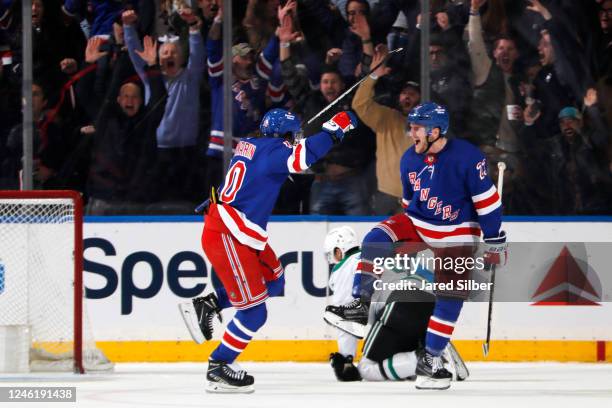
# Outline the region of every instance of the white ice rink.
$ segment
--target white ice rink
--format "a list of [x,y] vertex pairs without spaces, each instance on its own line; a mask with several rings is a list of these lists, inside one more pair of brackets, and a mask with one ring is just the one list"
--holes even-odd
[[416,391],[412,382],[397,382],[375,383],[368,382],[340,383],[336,381],[330,368],[327,364],[293,363],[246,363],[241,365],[256,378],[256,393],[247,395],[217,395],[205,393],[203,389],[205,364],[179,363],[175,364],[118,364],[113,374],[75,376],[66,374],[27,375],[19,377],[3,374],[0,378],[0,386],[77,386],[77,403],[0,403],[1,407],[90,407],[94,408],[159,407],[220,407],[243,408],[255,407],[276,408],[372,407],[441,408],[484,407],[488,408],[565,407],[577,408],[612,407],[612,364],[528,363],[470,363],[471,376],[467,381],[456,383],[447,391]]

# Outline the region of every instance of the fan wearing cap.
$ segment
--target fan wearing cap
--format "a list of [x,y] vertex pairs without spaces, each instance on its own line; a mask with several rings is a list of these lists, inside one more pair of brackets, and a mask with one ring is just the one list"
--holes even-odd
[[609,161],[607,153],[609,130],[602,117],[596,102],[596,90],[590,90],[585,98],[585,109],[584,114],[572,106],[563,107],[557,114],[559,131],[555,135],[546,137],[539,131],[537,126],[526,126],[520,134],[523,142],[527,147],[525,160],[527,168],[526,174],[531,175],[526,181],[529,188],[529,206],[540,214],[567,215],[609,214],[612,210],[609,204],[612,191],[612,182],[609,170]]
[[[248,43],[237,43],[232,48],[232,69],[233,79],[231,77],[233,101],[232,118],[233,128],[231,134],[235,138],[232,144],[236,145],[238,139],[253,136],[257,131],[259,124],[266,109],[266,94],[269,89],[273,66],[278,59],[279,40],[277,36],[273,35],[264,49],[258,54]],[[223,9],[221,3],[207,37],[208,74],[211,91],[211,121],[210,139],[207,152],[207,185],[218,185],[222,177],[222,161],[224,145],[223,79],[224,58],[223,60],[222,33]]]
[[[578,144],[583,143],[591,149],[600,151],[603,155],[608,147],[609,130],[595,102],[590,104],[585,103],[585,111],[584,115],[589,126],[585,126],[585,120],[582,113],[576,107],[565,107],[558,113],[559,127],[562,135],[565,142],[569,144]],[[592,88],[588,93],[594,93],[596,99],[596,91]],[[589,97],[584,97],[587,102]],[[605,155],[600,156],[603,159]]]
[[238,43],[232,47],[232,71],[236,78],[240,80],[249,80],[253,75],[253,68],[255,60],[255,52],[248,43]]
[[[400,160],[400,174],[402,182],[405,213],[393,216],[374,227],[365,237],[362,243],[362,255],[354,283],[353,296],[359,296],[362,304],[369,304],[378,275],[374,274],[374,259],[390,256],[390,244],[401,241],[419,243],[431,249],[437,258],[473,257],[474,247],[483,233],[486,249],[485,266],[503,263],[505,256],[506,239],[505,232],[501,231],[501,201],[496,189],[488,175],[486,161],[482,152],[468,142],[461,139],[446,139],[449,128],[449,115],[446,107],[430,102],[417,105],[408,115],[407,134],[414,142],[414,146],[406,151]],[[418,353],[416,388],[421,389],[445,389],[450,387],[451,374],[442,366],[440,356],[450,340],[467,292],[456,290],[451,284],[451,290],[438,290],[434,310],[427,329],[425,349]],[[439,265],[435,270],[435,282],[454,282],[460,277],[467,278],[447,266]]]
[[607,150],[610,131],[600,115],[598,107],[593,104],[589,106],[585,103],[587,119],[590,126],[585,126],[585,120],[582,113],[574,107],[565,107],[558,113],[559,126],[561,133],[551,139],[550,155],[556,159],[550,166],[554,176],[550,180],[558,187],[554,190],[563,195],[557,198],[557,202],[563,203],[563,207],[559,209],[561,213],[574,214],[608,214],[612,211],[609,204],[612,191],[612,179],[609,172]]

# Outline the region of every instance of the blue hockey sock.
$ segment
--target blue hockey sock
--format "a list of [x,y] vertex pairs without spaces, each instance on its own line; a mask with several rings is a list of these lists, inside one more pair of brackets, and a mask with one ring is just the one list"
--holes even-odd
[[435,356],[439,356],[447,345],[451,337],[457,320],[463,305],[463,300],[452,298],[437,297],[434,309],[432,316],[430,318],[426,335],[426,350],[431,354]]
[[374,291],[373,283],[376,279],[374,268],[374,261],[378,258],[383,258],[392,253],[393,247],[393,240],[386,232],[379,228],[373,228],[364,238],[362,245],[361,258],[356,272],[354,276],[352,293],[353,297],[369,299]]
[[240,354],[248,345],[255,333],[265,324],[267,317],[267,310],[264,302],[251,308],[237,311],[232,320],[227,326],[220,345],[212,352],[210,359],[223,361],[229,364],[233,363]]

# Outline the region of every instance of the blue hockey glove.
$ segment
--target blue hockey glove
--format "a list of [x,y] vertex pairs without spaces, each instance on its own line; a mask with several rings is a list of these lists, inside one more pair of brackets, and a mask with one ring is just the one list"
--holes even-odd
[[333,116],[329,121],[325,122],[322,126],[322,130],[330,134],[334,140],[335,144],[341,142],[346,133],[358,126],[358,120],[356,116],[353,112],[349,111],[343,111]]
[[484,239],[485,245],[484,262],[485,266],[485,270],[491,270],[492,265],[505,265],[507,261],[507,250],[506,235],[505,231],[501,231],[497,237],[486,238]]
[[272,297],[283,296],[284,292],[285,281],[284,272],[279,278],[271,281],[266,282],[269,297]]

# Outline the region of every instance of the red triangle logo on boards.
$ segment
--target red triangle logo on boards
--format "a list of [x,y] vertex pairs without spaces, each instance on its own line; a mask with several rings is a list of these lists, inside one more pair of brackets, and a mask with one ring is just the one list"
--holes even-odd
[[536,301],[532,306],[600,306],[598,302],[601,298],[576,260],[565,245],[531,298]]

